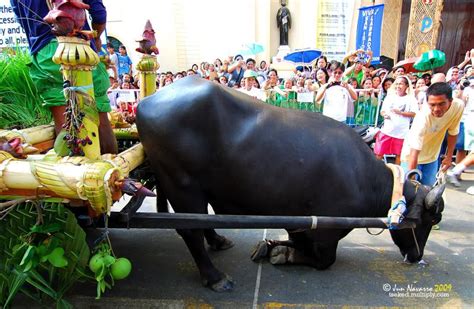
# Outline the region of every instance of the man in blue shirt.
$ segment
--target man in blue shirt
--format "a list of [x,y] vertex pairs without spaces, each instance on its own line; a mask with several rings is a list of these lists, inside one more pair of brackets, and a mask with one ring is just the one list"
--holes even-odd
[[[56,135],[60,132],[65,121],[64,116],[66,102],[63,93],[63,79],[59,65],[53,62],[52,58],[56,51],[58,44],[56,37],[51,31],[51,26],[42,20],[50,10],[50,0],[10,0],[11,4],[16,15],[27,36],[32,60],[30,68],[30,74],[36,86],[43,101],[43,105],[50,108],[54,118]],[[99,133],[102,153],[117,153],[117,144],[107,114],[111,109],[107,93],[110,84],[104,63],[100,63],[93,72],[94,93],[99,115]],[[105,29],[107,15],[106,10],[101,0],[82,0],[91,7],[88,10],[92,20],[92,28],[97,31],[97,38],[91,43],[91,47],[96,51],[101,48],[100,35]],[[84,30],[90,30],[89,23],[85,22]]]

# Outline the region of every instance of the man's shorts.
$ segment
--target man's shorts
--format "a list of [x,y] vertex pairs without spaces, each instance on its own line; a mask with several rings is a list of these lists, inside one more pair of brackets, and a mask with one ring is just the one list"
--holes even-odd
[[[63,92],[63,77],[60,70],[60,66],[51,60],[54,55],[58,46],[58,40],[54,39],[36,54],[32,56],[32,62],[30,65],[30,74],[34,83],[37,88],[41,98],[45,107],[61,106],[66,104],[65,98]],[[110,83],[104,63],[99,63],[97,67],[93,71],[93,75],[94,93],[97,107],[99,112],[109,112],[111,109],[106,90],[110,87]]]
[[457,141],[455,147],[456,150],[465,150],[465,131],[464,122],[461,122],[460,125],[459,132],[457,137]]

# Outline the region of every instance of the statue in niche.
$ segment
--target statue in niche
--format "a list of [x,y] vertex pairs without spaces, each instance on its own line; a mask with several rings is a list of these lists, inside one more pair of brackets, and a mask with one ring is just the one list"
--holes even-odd
[[286,7],[287,1],[285,0],[281,0],[281,5],[282,7],[278,10],[276,18],[277,20],[277,25],[279,29],[280,33],[280,46],[284,45],[288,45],[288,34],[289,30],[291,27],[291,17],[290,10]]

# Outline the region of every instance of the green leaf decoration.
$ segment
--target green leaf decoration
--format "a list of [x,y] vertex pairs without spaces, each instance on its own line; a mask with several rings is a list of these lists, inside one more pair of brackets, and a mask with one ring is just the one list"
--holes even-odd
[[48,257],[48,261],[54,266],[59,268],[67,266],[68,262],[66,258],[64,256],[64,249],[60,247],[57,247],[50,253]]
[[37,225],[33,226],[30,230],[34,233],[44,233],[44,234],[56,232],[60,230],[61,228],[61,224],[59,223],[51,223],[53,224],[45,225],[46,224]]
[[56,154],[57,155],[63,157],[61,156],[66,156],[69,154],[70,150],[68,147],[66,140],[63,138],[69,133],[65,130],[61,130],[59,134],[57,136],[54,143],[54,150]]
[[[2,302],[4,307],[7,307],[9,304],[13,299],[16,294],[21,288],[26,281],[28,277],[27,274],[23,273],[18,273],[17,275],[12,277],[12,281],[10,281],[10,286],[7,281],[6,283],[6,287],[10,290],[10,293],[4,303],[2,300]],[[4,296],[3,292],[1,295]],[[3,273],[2,276],[3,278]]]
[[35,247],[30,245],[27,249],[19,265],[22,266],[28,264],[32,259],[35,253]]
[[42,202],[43,208],[43,226],[34,227],[37,219],[37,210],[33,202],[25,202],[15,207],[6,218],[0,221],[0,307],[7,307],[13,304],[16,293],[21,293],[35,297],[38,302],[44,301],[46,296],[55,301],[57,306],[69,304],[63,300],[63,296],[75,282],[85,278],[90,252],[83,229],[79,226],[73,213],[58,202]]
[[34,264],[32,260],[31,260],[27,262],[25,266],[24,264],[24,267],[23,272],[27,272],[31,270],[33,268]]
[[48,249],[45,245],[41,245],[35,249],[37,254],[40,258],[40,262],[43,263],[47,261],[48,257]]

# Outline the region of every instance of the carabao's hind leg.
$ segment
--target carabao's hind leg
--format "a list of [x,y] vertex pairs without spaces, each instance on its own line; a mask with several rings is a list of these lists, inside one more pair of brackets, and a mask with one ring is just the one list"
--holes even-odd
[[273,242],[273,244],[278,244],[270,250],[269,256],[270,258],[270,263],[275,264],[293,264],[312,265],[313,259],[312,252],[312,248],[310,240],[306,232],[289,232],[289,240],[281,242]]
[[230,240],[223,236],[216,233],[217,232],[213,229],[205,229],[204,232],[204,236],[211,250],[218,251],[226,250],[234,246],[234,243]]
[[267,239],[256,244],[251,254],[251,259],[254,261],[258,261],[263,258],[270,258],[270,262],[273,264],[278,264],[291,263],[296,255],[297,263],[306,264],[306,259],[303,260],[304,252],[311,248],[305,248],[307,241],[304,232],[289,232],[289,240],[269,240]]
[[345,237],[352,229],[338,229],[334,230],[315,231],[312,233],[308,234],[308,238],[310,239],[312,246],[313,265],[312,266],[319,270],[324,270],[331,266],[336,260],[337,248],[339,240]]
[[336,259],[336,254],[338,242],[333,242],[329,243],[313,243],[313,252],[309,252],[306,250],[297,250],[299,249],[285,246],[277,246],[272,249],[270,253],[270,262],[273,264],[301,264],[314,267],[319,270],[323,270],[326,269],[334,263]]
[[314,254],[312,262],[312,266],[319,270],[323,270],[329,268],[336,260],[336,256],[338,241],[333,242],[323,243],[314,243],[313,246],[314,247],[313,252]]
[[315,241],[312,234],[307,232],[300,232],[296,233],[289,233],[289,241],[271,241],[267,243],[268,255],[272,264],[296,264],[312,266],[319,270],[322,270],[327,268],[335,262],[338,241],[323,242]]
[[294,242],[290,240],[281,241],[279,240],[274,240],[264,239],[266,240],[259,241],[253,248],[250,257],[252,261],[257,262],[261,260],[261,259],[268,258],[272,249],[278,246],[293,247],[295,246]]

